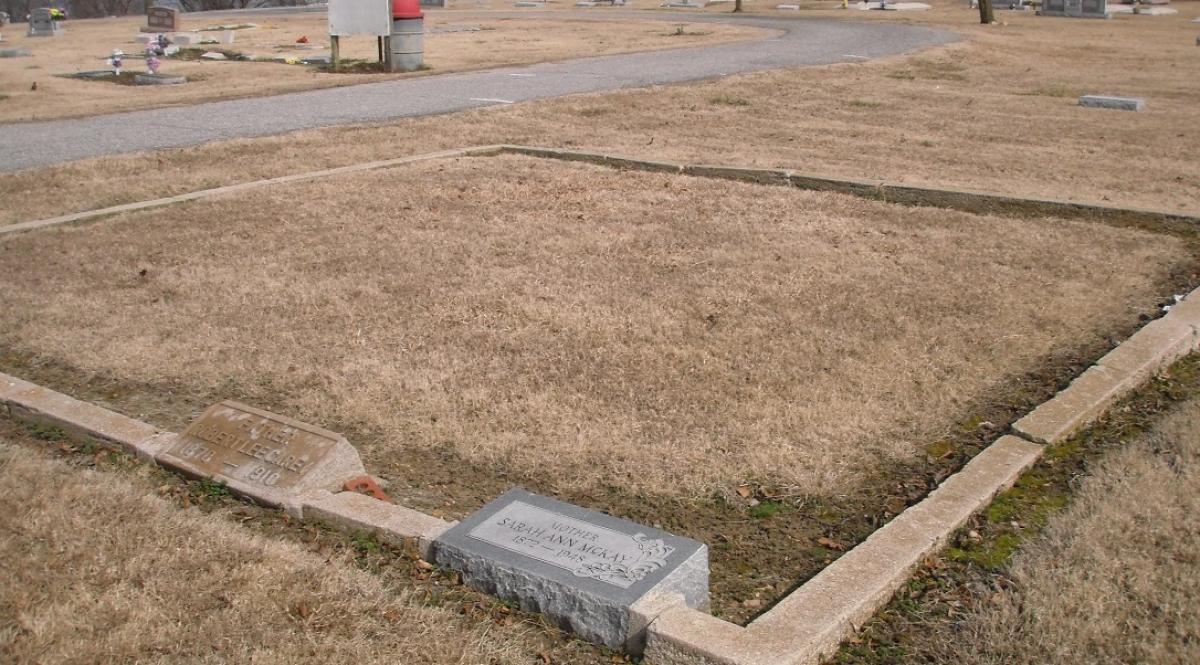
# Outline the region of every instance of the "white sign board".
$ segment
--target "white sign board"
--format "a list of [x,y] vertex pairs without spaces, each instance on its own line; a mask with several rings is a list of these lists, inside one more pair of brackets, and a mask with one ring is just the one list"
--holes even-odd
[[329,0],[328,12],[329,32],[330,36],[345,36],[359,34],[368,34],[378,36],[390,36],[392,23],[390,0]]

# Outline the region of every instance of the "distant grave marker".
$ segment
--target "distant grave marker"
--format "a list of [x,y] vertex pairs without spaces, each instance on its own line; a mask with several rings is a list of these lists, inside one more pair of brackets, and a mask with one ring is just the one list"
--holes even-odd
[[156,6],[147,9],[147,25],[140,30],[143,32],[160,33],[171,32],[175,32],[179,30],[179,11],[175,8]]
[[514,488],[470,516],[435,540],[431,556],[436,564],[462,572],[464,582],[505,599],[518,601],[523,610],[540,612],[582,637],[611,647],[636,650],[642,627],[633,618],[630,611],[637,602],[656,594],[679,593],[690,607],[706,608],[708,601],[708,550],[703,543]]
[[340,435],[296,420],[227,400],[210,407],[181,433],[176,443],[158,457],[159,463],[195,477],[206,477],[225,483],[234,491],[273,505],[285,505],[292,496],[316,489],[338,490],[347,479],[366,474],[356,450]]
[[1107,10],[1107,0],[1044,0],[1039,14],[1045,16],[1059,16],[1085,18],[1109,18],[1110,14]]
[[30,18],[27,36],[56,36],[62,33],[63,29],[59,25],[59,21],[53,19],[53,8],[42,7],[34,10],[30,16]]

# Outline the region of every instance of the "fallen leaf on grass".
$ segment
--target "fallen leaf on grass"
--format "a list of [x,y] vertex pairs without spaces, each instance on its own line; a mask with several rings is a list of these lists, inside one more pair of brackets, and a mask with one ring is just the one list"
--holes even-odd
[[826,537],[819,537],[816,542],[820,545],[833,550],[840,551],[844,551],[845,546],[839,542]]

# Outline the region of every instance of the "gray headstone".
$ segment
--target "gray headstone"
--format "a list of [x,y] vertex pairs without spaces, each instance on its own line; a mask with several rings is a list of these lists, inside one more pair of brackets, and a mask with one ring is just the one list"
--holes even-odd
[[1143,99],[1137,98],[1097,95],[1086,95],[1079,98],[1079,105],[1087,107],[1104,108],[1133,111],[1141,111],[1146,107]]
[[5,58],[28,57],[32,55],[29,49],[22,47],[15,48],[0,49],[0,58]]
[[179,10],[170,7],[158,6],[147,8],[147,25],[140,29],[144,32],[159,33],[174,32],[179,29]]
[[680,594],[691,608],[708,607],[708,549],[703,543],[514,488],[483,507],[434,541],[431,556],[435,564],[462,572],[465,584],[518,603],[523,610],[542,613],[563,627],[593,642],[637,652],[642,644],[644,627],[631,619],[630,608],[641,600],[663,594]]
[[1039,14],[1045,16],[1060,16],[1084,18],[1107,18],[1111,16],[1107,9],[1107,0],[1044,0]]
[[35,10],[31,13],[27,36],[54,36],[61,34],[62,30],[58,21],[54,21],[51,17],[51,8],[42,7]]

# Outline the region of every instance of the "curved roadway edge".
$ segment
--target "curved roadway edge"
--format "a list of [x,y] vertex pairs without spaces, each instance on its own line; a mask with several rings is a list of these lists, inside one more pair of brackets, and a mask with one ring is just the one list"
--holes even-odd
[[[602,56],[457,74],[436,75],[255,98],[228,100],[185,106],[54,121],[0,125],[0,173],[93,157],[186,146],[212,141],[280,134],[302,129],[375,122],[577,94],[684,82],[764,70],[865,60],[955,42],[959,36],[945,30],[877,22],[859,23],[825,19],[793,19],[671,14],[670,20],[693,22],[726,21],[781,31],[777,38],[693,48]],[[668,18],[646,12],[638,18]]]

